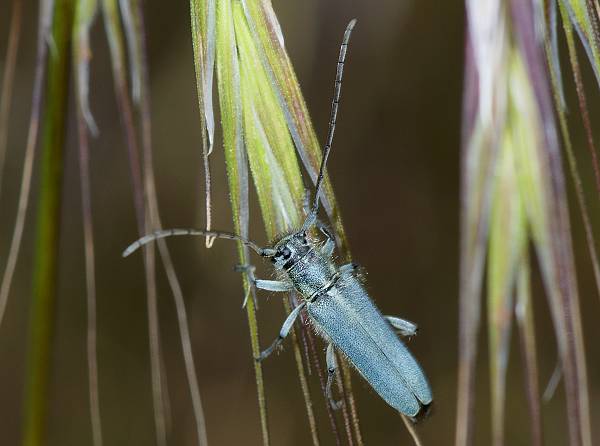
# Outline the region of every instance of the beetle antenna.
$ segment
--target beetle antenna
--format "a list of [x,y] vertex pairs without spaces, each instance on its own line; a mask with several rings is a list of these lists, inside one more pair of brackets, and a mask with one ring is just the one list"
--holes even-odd
[[319,205],[319,197],[321,186],[323,181],[325,168],[331,148],[335,129],[338,109],[341,92],[341,86],[347,49],[350,37],[353,29],[356,23],[356,19],[352,19],[348,24],[345,31],[340,49],[337,65],[333,96],[330,117],[328,133],[325,145],[323,151],[323,156],[316,185],[314,202],[303,226],[304,231],[313,224],[316,219]]
[[171,236],[190,235],[199,235],[231,240],[236,240],[241,242],[263,257],[268,257],[274,255],[275,251],[269,248],[262,248],[252,241],[233,233],[218,231],[214,231],[194,229],[166,229],[162,230],[157,230],[140,238],[131,244],[123,251],[122,256],[127,257],[141,247],[153,241]]

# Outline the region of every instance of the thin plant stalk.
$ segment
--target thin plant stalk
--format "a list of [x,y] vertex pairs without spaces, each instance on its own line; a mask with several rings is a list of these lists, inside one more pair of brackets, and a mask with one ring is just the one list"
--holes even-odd
[[72,48],[77,101],[76,112],[76,118],[79,142],[79,164],[85,265],[87,316],[87,353],[89,401],[93,446],[102,446],[103,442],[99,396],[97,342],[97,306],[95,253],[92,210],[90,162],[89,132],[96,134],[97,128],[89,107],[89,72],[91,55],[90,42],[90,30],[96,16],[97,6],[96,0],[79,0],[76,7],[73,31],[73,44]]
[[85,268],[86,272],[87,318],[87,345],[88,379],[93,445],[102,446],[102,429],[100,413],[98,382],[97,341],[96,281],[95,270],[95,253],[93,231],[89,160],[89,143],[86,125],[82,113],[78,110],[77,122],[79,137],[79,153],[82,211],[84,239]]
[[[343,368],[336,370],[336,375],[335,380],[337,384],[338,391],[345,403],[341,406],[342,417],[344,424],[344,430],[346,435],[346,439],[349,446],[354,446],[353,431],[353,425],[350,412],[353,408],[349,403],[350,394],[345,387],[348,382],[346,378],[344,378],[344,372]],[[335,353],[337,362],[339,364],[346,364],[346,360],[337,353]],[[328,400],[325,404],[329,405]]]
[[572,26],[565,7],[560,3],[559,8],[562,18],[563,28],[566,38],[570,63],[577,94],[580,115],[582,119],[586,137],[587,145],[590,156],[594,174],[596,190],[600,200],[600,167],[597,150],[594,142],[590,118],[589,116],[586,97],[582,78],[577,56]]
[[12,101],[13,86],[16,67],[16,61],[18,50],[21,31],[22,17],[22,0],[13,0],[10,24],[9,37],[5,59],[5,64],[0,93],[0,195],[1,195],[3,175],[6,155],[8,136],[8,126],[10,105]]
[[48,51],[48,42],[50,38],[54,4],[54,0],[42,0],[40,5],[34,80],[32,94],[32,106],[29,124],[18,202],[17,214],[6,264],[0,287],[0,326],[3,319],[21,246],[22,237],[28,208],[34,159],[40,123],[40,117]]
[[592,442],[589,407],[589,399],[585,353],[578,291],[564,176],[558,136],[554,118],[553,100],[550,83],[547,74],[543,52],[535,33],[535,8],[530,4],[525,4],[512,0],[512,7],[518,45],[525,57],[527,73],[530,78],[535,101],[539,111],[541,135],[544,148],[542,162],[546,163],[548,182],[544,187],[553,194],[548,199],[547,235],[543,235],[539,230],[541,221],[534,221],[533,236],[541,263],[542,276],[544,279],[563,367],[569,435],[571,443],[591,446]]
[[516,318],[516,322],[519,332],[519,338],[524,366],[524,377],[530,421],[531,441],[532,446],[543,446],[543,437],[540,402],[540,397],[536,347],[535,327],[531,294],[528,249],[524,247],[521,259],[522,266],[519,270],[517,281],[516,304],[515,312]]
[[[210,164],[209,157],[213,150],[214,144],[214,129],[215,129],[212,92],[213,85],[215,53],[216,0],[190,0],[191,27],[198,102],[200,114],[200,127],[202,131],[202,153],[205,183],[205,195],[206,229],[210,230],[212,226],[212,188]],[[215,239],[210,237],[206,237],[205,244],[207,248],[211,247]]]
[[70,48],[71,30],[74,13],[74,3],[69,0],[58,0],[55,7],[52,29],[52,39],[56,48],[49,61],[46,102],[44,110],[42,148],[40,192],[38,207],[37,238],[34,259],[33,291],[31,312],[29,349],[25,395],[24,434],[23,442],[24,446],[40,446],[46,444],[47,417],[49,402],[49,386],[52,357],[51,351],[53,338],[58,269],[60,220],[62,183],[63,153],[65,138],[71,53]]
[[[321,364],[317,355],[317,350],[315,346],[315,341],[314,337],[305,336],[307,344],[309,358],[306,359],[307,365],[312,362],[317,373],[322,393],[326,395],[326,381]],[[326,402],[326,409],[331,429],[337,445],[341,446],[341,439],[337,425],[335,415],[330,403]],[[306,325],[308,320],[304,314],[301,314],[302,325]]]
[[[123,125],[127,144],[133,195],[138,231],[141,236],[153,230],[150,220],[151,215],[145,205],[144,194],[144,182],[142,178],[140,153],[135,132],[132,107],[127,86],[125,60],[123,46],[123,34],[118,12],[118,8],[115,0],[103,0],[104,21],[110,49],[115,91],[119,112]],[[149,246],[144,249],[144,259],[148,316],[149,342],[154,415],[157,441],[159,446],[165,446],[167,442],[167,431],[165,397],[166,380],[164,379],[160,343],[160,331],[157,304],[155,257],[154,246]]]
[[[559,123],[569,167],[576,194],[577,201],[581,216],[593,270],[598,297],[600,298],[600,265],[596,248],[595,238],[590,219],[582,183],[573,149],[566,117],[566,106],[558,94],[562,89],[559,76],[558,67],[550,70],[550,77],[552,84]],[[587,111],[579,67],[575,51],[571,26],[563,7],[560,7],[563,21],[563,27],[567,41],[572,70],[578,94],[580,109],[586,129],[586,135],[588,143],[588,149],[594,163],[596,151],[591,132],[589,117]],[[546,44],[547,55],[552,54]],[[596,182],[599,180],[595,171]]]
[[[184,297],[171,257],[167,244],[164,240],[158,240],[158,246],[160,255],[174,299],[186,372],[196,427],[197,440],[200,446],[208,445],[205,417],[198,382]],[[133,11],[133,15],[137,32],[140,58],[140,101],[142,137],[143,167],[145,182],[145,188],[154,229],[158,229],[162,227],[157,201],[153,163],[151,129],[150,106],[150,93],[148,75],[147,53],[145,45],[145,30],[143,18],[142,4],[139,0]],[[206,217],[210,221],[210,213]],[[205,161],[208,162],[208,154]]]
[[408,418],[408,417],[403,414],[400,414],[402,420],[412,439],[415,445],[416,446],[422,446],[422,444],[419,437],[414,424]]

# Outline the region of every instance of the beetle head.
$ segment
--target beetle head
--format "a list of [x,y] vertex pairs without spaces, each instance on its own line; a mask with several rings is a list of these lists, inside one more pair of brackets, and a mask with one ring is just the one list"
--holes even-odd
[[271,260],[275,268],[281,270],[281,269],[288,270],[292,266],[308,252],[310,248],[310,242],[305,231],[299,231],[283,238],[274,245],[273,249],[276,253],[272,256]]

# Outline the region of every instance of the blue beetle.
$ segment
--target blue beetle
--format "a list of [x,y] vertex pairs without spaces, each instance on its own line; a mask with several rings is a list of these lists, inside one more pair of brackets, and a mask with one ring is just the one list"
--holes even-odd
[[[326,393],[331,405],[338,407],[332,396],[332,384],[336,369],[336,348],[388,404],[403,414],[415,418],[425,413],[432,402],[432,395],[429,384],[420,366],[393,330],[398,330],[403,336],[413,336],[417,330],[416,324],[399,318],[382,315],[367,293],[357,272],[358,266],[352,263],[339,266],[332,260],[335,247],[334,238],[325,225],[318,221],[319,195],[324,175],[324,171],[331,148],[340,96],[342,75],[349,38],[356,21],[352,20],[346,28],[338,60],[328,135],[317,180],[314,202],[302,227],[286,236],[269,248],[261,248],[255,243],[236,234],[226,232],[190,229],[170,229],[156,231],[137,240],[124,251],[123,256],[127,256],[143,245],[157,239],[174,235],[201,235],[240,241],[262,257],[270,259],[279,276],[279,280],[263,280],[252,278],[252,282],[257,288],[274,292],[285,292],[296,291],[301,297],[300,304],[296,306],[286,319],[277,338],[270,347],[263,351],[257,360],[264,360],[283,342],[301,311],[305,310],[314,329],[328,344],[326,355],[328,374]],[[319,230],[325,237],[324,244],[310,233]]]

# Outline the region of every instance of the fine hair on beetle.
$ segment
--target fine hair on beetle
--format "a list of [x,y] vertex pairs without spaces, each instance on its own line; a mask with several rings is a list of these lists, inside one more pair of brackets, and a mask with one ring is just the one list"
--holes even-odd
[[[248,265],[239,267],[238,271],[247,273],[252,287],[273,292],[287,293],[295,291],[299,297],[299,303],[286,318],[275,341],[257,357],[256,361],[262,361],[280,346],[288,334],[301,311],[305,311],[312,327],[327,342],[326,359],[328,376],[325,395],[333,408],[338,408],[342,404],[333,398],[332,385],[337,368],[336,351],[340,352],[357,371],[388,404],[414,421],[427,414],[433,400],[429,384],[422,369],[398,336],[411,337],[418,331],[415,323],[393,316],[385,316],[378,310],[365,289],[357,263],[338,265],[332,260],[336,245],[334,234],[318,219],[321,190],[334,135],[344,66],[349,39],[356,20],[352,20],[347,26],[339,52],[328,131],[315,188],[314,200],[304,204],[306,216],[302,226],[281,237],[268,247],[261,247],[253,241],[234,233],[219,231],[192,229],[170,229],[156,231],[137,240],[124,251],[123,256],[127,256],[140,247],[154,240],[175,235],[199,235],[239,241],[262,257],[270,259],[279,280],[260,280],[253,276],[254,266]],[[310,233],[311,229],[325,238],[324,243]]]

